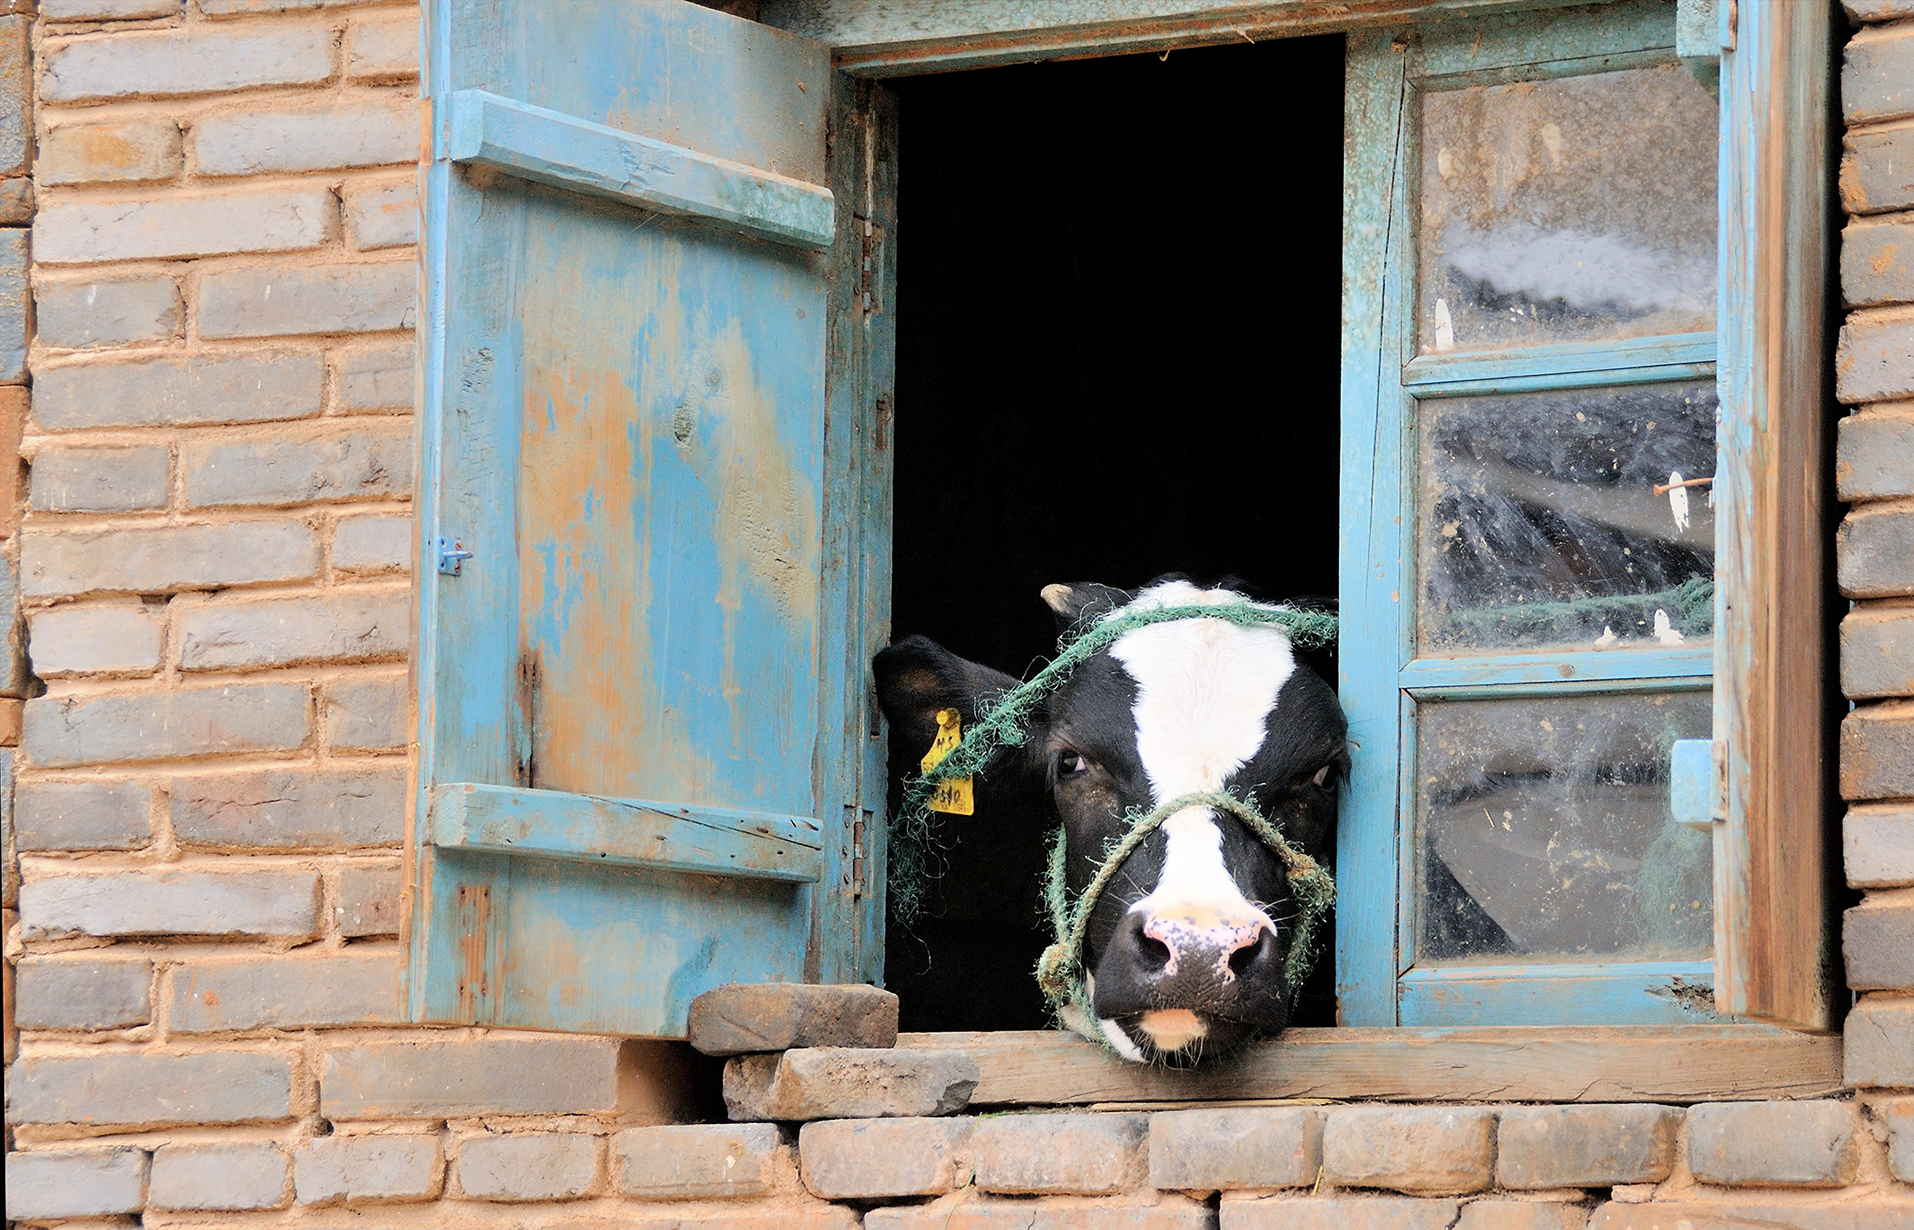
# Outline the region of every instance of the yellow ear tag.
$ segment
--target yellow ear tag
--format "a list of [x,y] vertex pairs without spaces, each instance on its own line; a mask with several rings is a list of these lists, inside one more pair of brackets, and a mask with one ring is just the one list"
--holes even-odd
[[[973,814],[972,777],[966,776],[939,782],[934,786],[928,802],[930,811],[968,816]],[[937,713],[938,730],[931,747],[922,759],[919,769],[927,773],[944,760],[961,742],[960,716],[955,709],[943,709]]]

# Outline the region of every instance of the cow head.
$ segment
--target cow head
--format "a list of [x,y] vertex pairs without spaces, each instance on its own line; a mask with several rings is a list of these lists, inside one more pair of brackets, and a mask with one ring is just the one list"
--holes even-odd
[[[1250,801],[1300,850],[1317,853],[1334,823],[1336,788],[1347,772],[1346,723],[1332,689],[1300,661],[1279,629],[1192,618],[1137,627],[1079,666],[1031,721],[1023,747],[1005,749],[977,779],[978,809],[1013,809],[1033,825],[1062,826],[1069,891],[1080,895],[1099,870],[1105,850],[1127,832],[1125,817],[1181,795],[1226,789]],[[1238,819],[1191,806],[1171,816],[1127,858],[1091,913],[1084,954],[1089,1002],[1064,1009],[1072,1027],[1103,1037],[1119,1054],[1136,1061],[1189,1062],[1287,1024],[1289,1004],[1283,977],[1297,911],[1284,866]],[[913,637],[883,651],[874,662],[880,701],[892,726],[894,770],[921,757],[935,735],[937,710],[954,707],[970,723],[982,702],[1016,684],[1013,678],[957,657],[926,638]],[[1052,585],[1042,592],[1064,630],[1136,602],[1181,606],[1243,601],[1238,593],[1166,579],[1135,594],[1095,584]]]

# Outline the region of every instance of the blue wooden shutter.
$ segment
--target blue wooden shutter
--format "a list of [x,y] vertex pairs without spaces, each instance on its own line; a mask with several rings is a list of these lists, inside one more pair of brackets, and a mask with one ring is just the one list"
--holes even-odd
[[835,76],[823,45],[684,2],[438,0],[427,7],[430,162],[425,172],[427,326],[422,341],[417,793],[412,821],[408,998],[414,1019],[680,1036],[691,997],[726,981],[873,979],[883,952],[877,806],[884,784],[864,701],[863,661],[883,638],[883,534],[871,532],[863,508],[889,504],[873,426],[888,376],[882,281],[889,207],[888,112],[878,91]]

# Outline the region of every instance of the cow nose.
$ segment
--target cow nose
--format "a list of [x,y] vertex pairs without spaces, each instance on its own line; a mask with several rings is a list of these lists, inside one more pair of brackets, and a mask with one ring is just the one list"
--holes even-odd
[[1230,1012],[1270,998],[1277,981],[1277,941],[1268,919],[1259,913],[1200,907],[1162,906],[1126,915],[1098,964],[1095,997],[1098,1015],[1111,1016],[1144,1010],[1185,1008],[1205,1012]]
[[1268,919],[1260,915],[1246,915],[1212,909],[1168,907],[1141,915],[1139,944],[1148,960],[1162,959],[1162,976],[1169,979],[1187,971],[1191,977],[1208,977],[1223,985],[1234,982],[1256,964],[1258,956],[1274,946]]

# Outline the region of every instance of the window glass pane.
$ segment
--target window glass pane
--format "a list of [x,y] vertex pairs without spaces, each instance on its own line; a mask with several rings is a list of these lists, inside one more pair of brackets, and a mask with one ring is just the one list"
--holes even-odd
[[1717,397],[1711,381],[1422,400],[1418,405],[1418,627],[1422,652],[1559,647],[1612,649],[1700,642],[1712,634],[1714,515],[1708,486],[1677,487],[1656,495],[1657,485],[1713,475]]
[[1421,102],[1422,212],[1418,344],[1422,353],[1657,335],[1714,329],[1715,298],[1717,104],[1685,68],[1671,65],[1569,78],[1423,93]]
[[1672,822],[1668,805],[1668,757],[1674,740],[1709,736],[1711,699],[1706,691],[1420,703],[1416,758],[1419,965],[1488,959],[1619,960],[1706,959],[1713,942],[1711,838]]

